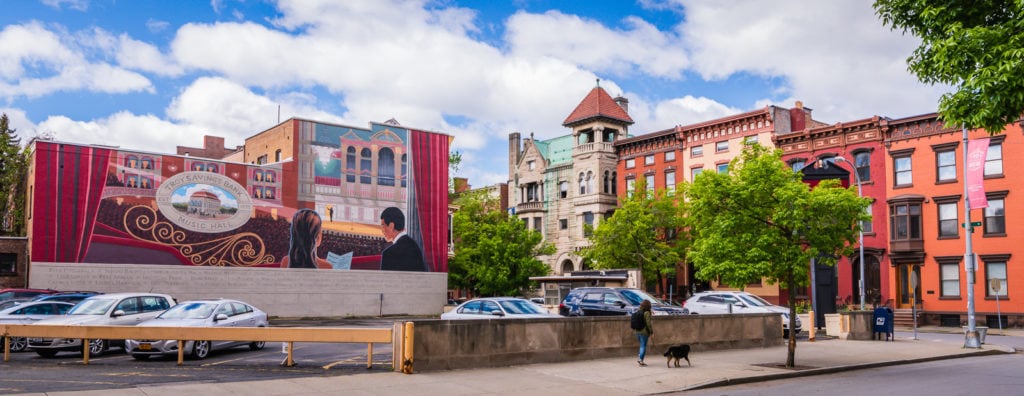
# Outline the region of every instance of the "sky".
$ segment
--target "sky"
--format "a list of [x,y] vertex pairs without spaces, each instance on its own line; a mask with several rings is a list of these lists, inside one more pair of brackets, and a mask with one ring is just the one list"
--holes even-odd
[[906,60],[920,40],[883,26],[868,0],[796,1],[589,0],[585,1],[499,0],[345,0],[20,0],[5,2],[0,17],[0,108],[25,142],[36,135],[74,143],[115,145],[123,148],[174,154],[176,145],[201,147],[204,135],[223,136],[228,147],[244,144],[244,139],[293,117],[364,128],[393,118],[406,127],[454,135],[452,149],[462,154],[462,166],[453,176],[466,177],[474,188],[508,181],[508,133],[548,139],[572,132],[561,124],[597,82],[611,95],[627,97],[634,136],[775,105],[789,108],[801,100],[816,120],[831,124],[879,116],[901,118],[934,112],[947,87],[924,85],[907,71]]

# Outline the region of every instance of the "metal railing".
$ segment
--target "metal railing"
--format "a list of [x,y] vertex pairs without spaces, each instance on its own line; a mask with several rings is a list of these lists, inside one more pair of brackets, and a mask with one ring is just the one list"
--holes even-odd
[[287,342],[287,357],[285,364],[290,367],[294,365],[292,352],[294,342],[343,343],[367,343],[367,368],[372,367],[373,343],[393,344],[392,368],[407,373],[412,373],[412,337],[413,323],[396,322],[392,328],[320,328],[298,327],[157,327],[111,326],[48,325],[38,324],[0,324],[0,335],[3,339],[4,362],[8,362],[10,357],[10,337],[82,339],[83,364],[89,364],[89,340],[131,339],[178,340],[178,366],[183,364],[185,341],[239,341]]

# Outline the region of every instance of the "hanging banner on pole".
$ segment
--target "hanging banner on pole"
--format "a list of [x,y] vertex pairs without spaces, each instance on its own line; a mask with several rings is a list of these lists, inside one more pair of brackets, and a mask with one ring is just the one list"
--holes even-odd
[[967,183],[968,197],[971,209],[987,208],[987,200],[983,184],[985,163],[987,153],[989,144],[989,138],[969,140],[967,149],[968,151],[965,175],[965,182]]

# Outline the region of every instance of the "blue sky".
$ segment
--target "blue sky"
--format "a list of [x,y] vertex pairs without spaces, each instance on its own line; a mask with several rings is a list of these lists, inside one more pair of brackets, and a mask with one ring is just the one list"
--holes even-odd
[[252,0],[174,1],[138,0],[19,0],[5,3],[0,18],[0,108],[23,137],[52,136],[57,140],[172,153],[177,145],[201,146],[203,134],[223,136],[230,147],[278,122],[278,106],[283,119],[299,117],[364,128],[395,117],[403,126],[455,135],[453,148],[463,153],[462,175],[476,188],[507,180],[507,136],[511,131],[546,139],[570,132],[560,124],[600,78],[602,88],[630,100],[631,134],[638,135],[773,105],[791,107],[797,99],[813,110],[813,118],[830,124],[878,115],[898,118],[933,112],[945,87],[926,86],[906,71],[905,60],[919,41],[882,26],[868,0],[820,1],[725,1],[653,0],[529,1]]

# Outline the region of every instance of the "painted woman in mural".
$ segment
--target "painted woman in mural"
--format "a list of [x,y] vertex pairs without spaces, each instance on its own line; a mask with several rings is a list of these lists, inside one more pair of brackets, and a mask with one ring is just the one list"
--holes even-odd
[[300,209],[294,215],[291,223],[288,255],[281,260],[281,268],[333,268],[328,262],[317,257],[316,250],[322,239],[321,229],[322,225],[321,219],[316,211],[309,209]]
[[405,233],[405,217],[402,211],[396,207],[387,207],[381,214],[381,225],[385,239],[393,244],[382,251],[381,270],[400,271],[427,271],[421,248],[418,243]]

